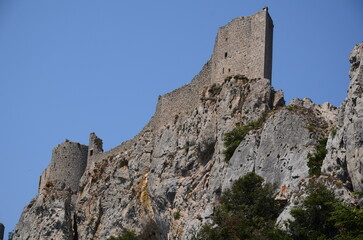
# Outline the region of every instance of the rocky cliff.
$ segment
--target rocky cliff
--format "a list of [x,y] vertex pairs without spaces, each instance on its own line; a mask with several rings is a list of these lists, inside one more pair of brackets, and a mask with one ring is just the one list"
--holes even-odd
[[344,182],[349,189],[356,191],[361,191],[363,187],[363,105],[363,44],[357,44],[351,53],[349,60],[351,64],[350,73],[349,71],[350,82],[347,97],[341,105],[337,116],[336,127],[328,142],[328,155],[324,162],[323,169],[325,173],[330,174],[339,178]]
[[[14,233],[14,239],[106,239],[111,236],[116,236],[129,229],[161,239],[188,239],[204,223],[208,222],[213,214],[218,198],[225,189],[229,188],[234,181],[252,170],[269,182],[276,183],[278,190],[276,198],[287,202],[286,208],[280,217],[280,221],[288,218],[289,209],[297,203],[309,176],[308,154],[314,152],[321,139],[328,138],[327,145],[328,153],[323,163],[321,180],[336,191],[345,202],[355,200],[349,192],[362,190],[362,124],[363,44],[354,47],[350,60],[352,65],[350,73],[351,81],[347,98],[338,109],[327,103],[319,106],[308,99],[295,99],[286,107],[282,91],[274,91],[270,79],[260,78],[250,79],[240,74],[226,76],[223,82],[211,84],[209,72],[213,65],[209,61],[200,74],[189,84],[170,95],[162,96],[158,104],[157,112],[150,122],[136,137],[105,153],[91,154],[76,191],[65,183],[56,179],[49,180],[40,188],[38,194],[24,210]],[[237,126],[251,126],[229,160],[225,156],[224,136]],[[166,106],[176,95],[179,102],[187,91],[193,93],[193,101],[186,100],[188,108],[174,109]]]

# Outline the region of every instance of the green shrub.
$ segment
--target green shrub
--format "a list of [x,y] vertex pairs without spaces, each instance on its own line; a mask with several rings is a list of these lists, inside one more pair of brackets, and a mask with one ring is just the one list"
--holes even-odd
[[309,184],[307,190],[309,194],[304,201],[302,207],[296,208],[291,211],[291,215],[293,216],[295,220],[289,222],[289,229],[293,239],[326,239],[325,236],[330,237],[336,235],[336,230],[333,223],[329,220],[331,219],[334,208],[333,204],[337,202],[335,198],[334,193],[328,190],[323,184]]
[[345,204],[340,202],[335,198],[334,193],[321,184],[311,183],[307,188],[309,194],[303,202],[302,206],[294,209],[291,211],[291,215],[294,217],[294,221],[289,220],[288,224],[289,232],[292,238],[297,240],[302,239],[312,240],[319,239],[349,240],[356,240],[363,239],[363,210]]
[[281,205],[274,199],[274,187],[270,184],[263,184],[263,178],[254,173],[249,173],[234,182],[231,188],[223,193],[220,200],[220,204],[216,209],[213,219],[213,223],[209,225],[204,225],[198,233],[194,236],[193,240],[201,240],[214,239],[218,240],[235,239],[287,239],[288,235],[280,230],[275,229],[275,221],[282,209]]
[[308,125],[304,128],[308,129],[309,132],[314,132],[316,130],[314,126],[312,125]]
[[294,111],[297,107],[294,105],[289,105],[285,108],[290,111]]
[[263,114],[263,116],[261,117],[256,121],[251,122],[245,126],[237,126],[231,131],[224,134],[224,145],[226,148],[223,153],[224,153],[225,157],[225,161],[227,162],[230,160],[239,144],[243,141],[245,137],[251,130],[261,128],[266,119],[266,115],[268,114]]
[[134,231],[130,230],[126,230],[124,233],[117,237],[113,236],[107,239],[108,240],[156,240],[160,239],[162,234],[162,230],[158,225],[153,219],[148,219],[142,227],[141,231],[139,235],[136,235]]
[[351,193],[354,193],[352,194],[359,196],[359,197],[363,197],[363,191],[355,191]]
[[363,210],[352,207],[340,202],[338,202],[334,204],[334,211],[332,212],[332,216],[330,219],[334,224],[334,226],[338,229],[340,237],[341,236],[345,236],[347,240],[348,238],[349,240],[348,235],[352,239],[356,238],[357,237],[362,237],[358,239],[363,239]]
[[332,135],[335,136],[337,132],[337,129],[335,128],[331,130]]
[[263,184],[264,180],[262,177],[253,172],[247,174],[243,177],[235,181],[230,189],[226,190],[222,195],[221,200],[221,208],[231,212],[249,209],[245,212],[242,214],[251,220],[254,217],[273,218],[278,216],[277,213],[274,199],[273,197],[274,189],[273,185],[267,183]]
[[327,138],[323,138],[323,139],[318,140],[318,145],[315,147],[316,151],[314,154],[308,153],[307,158],[308,158],[308,162],[307,164],[309,168],[309,175],[312,176],[319,176],[321,173],[321,168],[322,164],[327,152],[326,148]]
[[180,211],[178,211],[174,213],[173,216],[175,220],[181,219],[180,218],[181,216]]
[[224,134],[224,145],[226,148],[223,153],[224,153],[225,157],[225,161],[228,162],[231,158],[232,157],[234,152],[240,143],[240,142],[244,140],[245,137],[252,128],[253,127],[247,126],[238,126],[231,131]]
[[308,194],[301,206],[293,209],[291,213],[294,220],[290,220],[286,223],[287,231],[280,230],[275,227],[276,220],[283,207],[279,202],[274,200],[274,189],[272,185],[263,183],[263,178],[254,173],[250,173],[234,182],[231,188],[223,193],[220,201],[220,205],[217,206],[211,224],[203,225],[199,231],[193,234],[192,240],[240,240],[245,239],[252,240],[256,239],[263,240],[358,240],[363,239],[363,210],[340,202],[335,197],[334,193],[326,188],[323,184],[313,182],[309,184],[306,190]]

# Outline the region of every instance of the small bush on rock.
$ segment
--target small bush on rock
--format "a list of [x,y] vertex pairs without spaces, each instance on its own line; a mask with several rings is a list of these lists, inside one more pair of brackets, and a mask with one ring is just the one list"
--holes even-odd
[[180,218],[181,216],[180,211],[178,211],[174,213],[173,216],[175,220],[181,219]]
[[308,153],[307,158],[308,158],[308,162],[307,164],[309,168],[309,175],[312,176],[320,176],[321,172],[321,168],[322,164],[327,152],[326,147],[327,142],[327,138],[323,138],[323,139],[318,140],[318,145],[315,147],[316,151],[314,154]]
[[223,153],[224,153],[225,157],[225,161],[228,162],[231,158],[236,149],[239,145],[244,139],[247,134],[252,130],[260,128],[262,126],[266,119],[266,114],[265,114],[256,121],[250,122],[248,125],[244,126],[237,126],[231,131],[224,134],[224,145],[226,148]]

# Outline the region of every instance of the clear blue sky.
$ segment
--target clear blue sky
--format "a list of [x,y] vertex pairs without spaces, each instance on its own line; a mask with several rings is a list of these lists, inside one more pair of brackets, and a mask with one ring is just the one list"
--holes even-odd
[[0,221],[6,225],[6,233],[13,229],[20,216],[22,209],[36,194],[40,175],[50,162],[52,148],[66,139],[87,144],[89,133],[95,131],[104,141],[104,145],[107,150],[134,136],[148,121],[154,112],[158,96],[190,82],[211,55],[218,27],[226,24],[234,17],[252,15],[267,5],[274,22],[273,86],[277,89],[283,89],[287,102],[295,97],[310,97],[315,103],[331,102],[338,107],[346,95],[349,67],[348,54],[356,43],[363,41],[363,0],[306,0],[302,1],[280,0],[231,0],[227,1],[195,0],[172,1],[168,0],[152,1],[147,0],[131,1],[109,0],[0,0],[0,106],[1,112],[0,125],[1,129],[0,140]]

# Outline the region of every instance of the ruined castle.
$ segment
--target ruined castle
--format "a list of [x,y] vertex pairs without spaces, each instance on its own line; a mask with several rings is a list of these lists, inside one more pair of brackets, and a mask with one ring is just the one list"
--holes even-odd
[[39,192],[48,182],[57,181],[63,183],[72,190],[75,194],[78,190],[79,182],[84,172],[88,162],[93,155],[103,152],[102,144],[102,140],[97,137],[95,133],[91,133],[89,140],[89,146],[83,145],[79,143],[72,142],[68,140],[60,144],[53,149],[51,162],[47,168],[45,169],[40,177],[39,184]]
[[[361,180],[363,175],[362,160],[363,146],[362,124],[363,120],[363,43],[356,45],[351,54],[350,86],[347,97],[339,109],[327,103],[321,105],[315,104],[309,99],[294,99],[286,107],[282,90],[276,91],[271,84],[273,24],[266,7],[249,17],[238,17],[219,29],[212,55],[201,71],[190,83],[159,97],[155,113],[146,126],[133,138],[108,151],[103,151],[102,140],[91,132],[88,146],[66,140],[53,149],[51,162],[40,178],[38,195],[25,207],[14,233],[14,239],[61,239],[66,240],[107,239],[130,230],[148,239],[172,240],[176,239],[191,240],[197,230],[212,219],[221,194],[231,187],[234,181],[251,172],[258,174],[267,182],[276,184],[280,191],[277,198],[287,204],[275,223],[282,224],[291,217],[290,210],[299,205],[307,195],[308,181],[319,181],[334,191],[341,201],[351,204],[359,203],[352,191],[363,191]],[[315,153],[322,139],[327,139],[326,154],[321,167],[322,176],[309,176],[308,156]],[[254,129],[247,131],[227,160],[225,140],[226,133],[231,133],[237,126],[246,126]]]
[[[200,73],[189,83],[171,92],[159,97],[155,113],[150,121],[138,135],[142,135],[147,131],[165,126],[197,106],[199,101],[202,96],[203,90],[214,84],[218,85],[223,83],[227,76],[242,75],[250,79],[266,79],[271,81],[272,65],[273,23],[268,11],[268,7],[264,7],[261,11],[251,16],[235,18],[225,26],[219,28],[214,47],[213,53],[210,59],[204,66]],[[103,152],[102,140],[95,135],[95,133],[90,133],[89,146],[73,142],[67,140],[54,148],[52,152],[52,159],[50,164],[44,171],[40,177],[39,186],[39,191],[50,181],[58,181],[63,183],[76,193],[78,189],[79,182],[86,168],[88,162],[107,157],[123,151],[135,143],[133,139],[125,142],[107,152]]]

